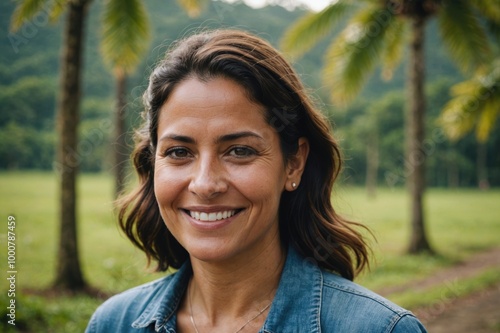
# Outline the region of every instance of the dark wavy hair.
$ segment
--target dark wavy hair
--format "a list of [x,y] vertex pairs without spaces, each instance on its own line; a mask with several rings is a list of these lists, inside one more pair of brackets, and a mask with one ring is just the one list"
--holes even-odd
[[368,264],[368,247],[357,227],[357,223],[347,221],[336,213],[330,201],[333,184],[341,169],[342,159],[338,145],[332,136],[328,121],[314,107],[297,75],[285,59],[268,43],[260,38],[246,32],[234,30],[216,30],[196,34],[177,42],[153,71],[149,80],[149,85],[143,97],[145,107],[143,127],[137,132],[137,142],[133,155],[133,162],[139,177],[139,185],[134,191],[121,199],[118,204],[120,226],[133,243],[146,253],[149,263],[152,259],[158,262],[157,271],[164,271],[170,267],[179,268],[188,258],[188,253],[171,234],[163,222],[154,192],[154,160],[157,143],[157,125],[160,107],[167,101],[171,92],[181,82],[192,77],[204,80],[219,77],[232,79],[247,91],[249,99],[266,107],[268,123],[276,129],[285,161],[298,150],[298,138],[305,137],[309,140],[310,150],[300,184],[294,192],[283,191],[279,208],[280,235],[282,243],[292,245],[305,257],[314,259],[320,267],[333,271],[350,280]]

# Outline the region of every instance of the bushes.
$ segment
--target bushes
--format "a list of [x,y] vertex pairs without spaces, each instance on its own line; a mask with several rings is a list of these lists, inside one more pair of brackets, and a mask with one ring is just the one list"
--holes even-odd
[[0,331],[7,333],[14,332],[35,332],[39,333],[48,332],[54,333],[75,332],[84,332],[91,315],[102,301],[88,296],[50,296],[20,295],[16,293],[16,315],[15,326],[9,324],[4,318],[7,318],[8,308],[2,304],[9,304],[9,300],[6,293],[0,294],[0,302],[2,306],[0,310],[0,315],[2,319],[0,322]]

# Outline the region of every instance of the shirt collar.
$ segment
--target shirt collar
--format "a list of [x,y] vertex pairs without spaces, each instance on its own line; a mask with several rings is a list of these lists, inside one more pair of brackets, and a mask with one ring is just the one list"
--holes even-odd
[[[264,325],[260,332],[270,333],[281,332],[285,326],[292,326],[295,332],[320,332],[320,317],[323,276],[315,261],[301,257],[291,245],[288,250],[287,257],[278,288]],[[187,288],[188,283],[192,273],[191,265],[188,261],[174,274],[169,282],[164,284],[157,292],[155,296],[147,307],[131,326],[135,328],[145,328],[155,322],[155,330],[160,331],[164,326],[167,332],[175,332],[176,326],[176,315],[177,309]]]
[[155,331],[160,331],[165,326],[168,332],[175,332],[176,322],[176,313],[179,305],[187,288],[192,272],[191,266],[189,261],[186,261],[176,273],[170,276],[170,280],[162,285],[156,292],[156,294],[149,304],[139,317],[132,323],[132,327],[137,328],[146,328],[155,322]]
[[[300,256],[294,248],[290,246],[288,252],[287,259],[282,274],[278,288],[270,310],[261,332],[271,333],[287,331],[302,332],[309,332],[313,333],[320,332],[320,317],[323,276],[320,269],[313,260]],[[283,329],[286,327],[290,329]]]

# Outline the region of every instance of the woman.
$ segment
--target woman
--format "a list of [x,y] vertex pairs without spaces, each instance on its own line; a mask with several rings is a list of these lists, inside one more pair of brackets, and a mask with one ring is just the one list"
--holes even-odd
[[179,271],[164,278],[114,296],[98,309],[89,323],[87,332],[426,332],[413,314],[350,281],[368,264],[368,250],[356,224],[345,220],[335,213],[329,201],[333,183],[341,167],[340,153],[327,122],[313,106],[293,69],[272,46],[257,37],[241,31],[219,30],[195,35],[177,43],[151,75],[149,86],[144,95],[145,119],[133,157],[140,180],[139,187],[121,202],[120,223],[127,236],[153,260],[158,261],[158,270],[164,271],[171,267]]

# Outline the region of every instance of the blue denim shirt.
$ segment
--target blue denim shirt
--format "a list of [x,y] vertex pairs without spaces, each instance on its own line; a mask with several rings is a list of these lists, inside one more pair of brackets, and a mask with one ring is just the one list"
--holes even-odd
[[[290,247],[277,291],[265,322],[259,333],[292,333],[337,332],[342,333],[427,332],[421,323],[409,312],[376,294],[344,278],[321,269],[311,260],[301,257],[294,249]],[[192,273],[190,264],[186,263],[174,274],[147,284],[134,288],[112,297],[100,306],[93,315],[86,330],[87,333],[132,332],[176,332],[176,313],[185,292]]]

